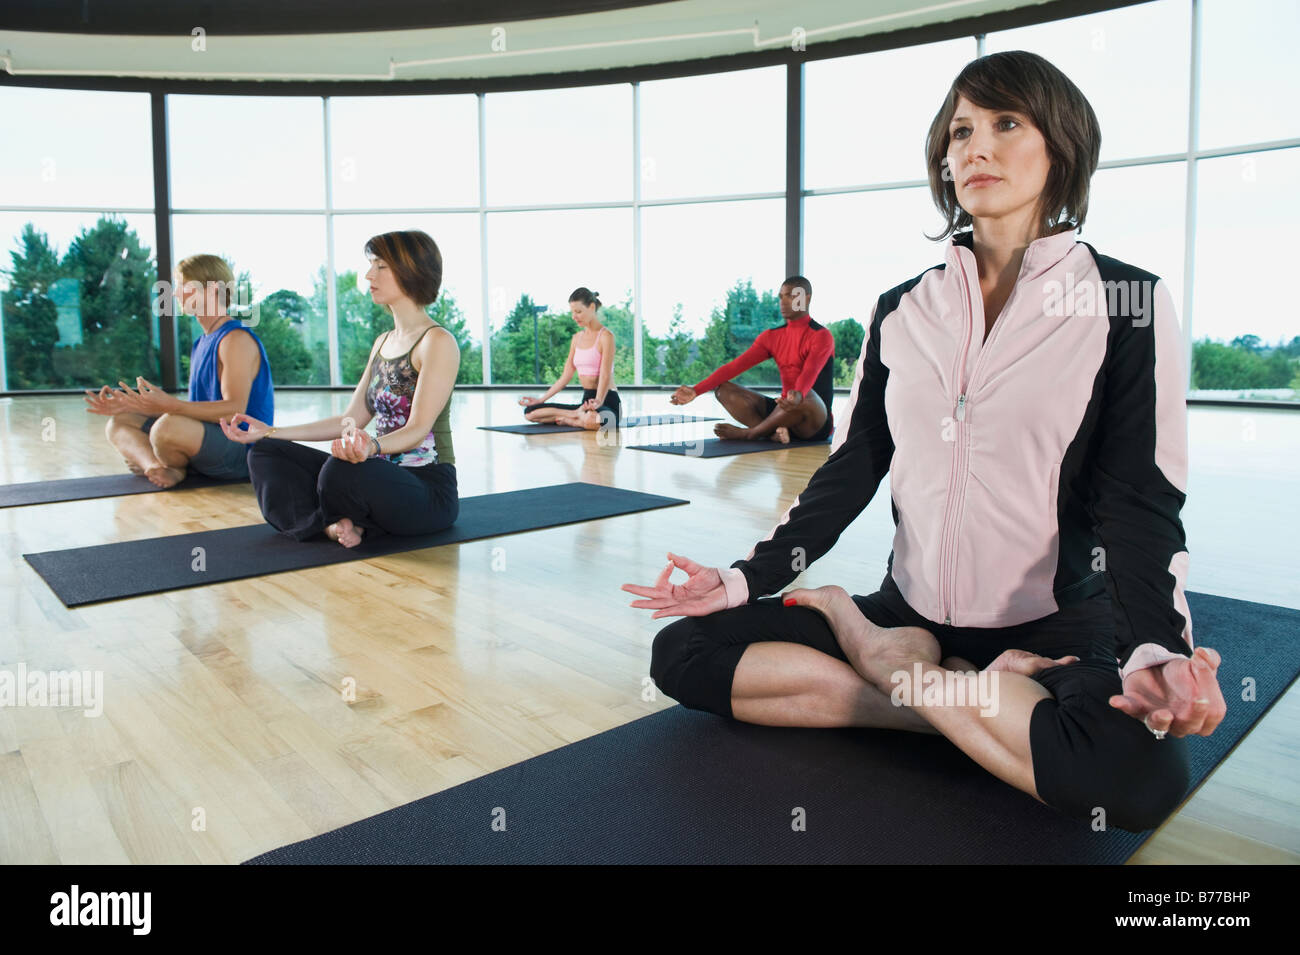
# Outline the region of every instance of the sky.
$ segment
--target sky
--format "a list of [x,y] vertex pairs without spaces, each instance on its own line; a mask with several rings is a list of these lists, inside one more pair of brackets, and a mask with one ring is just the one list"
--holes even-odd
[[[365,271],[364,241],[376,232],[421,227],[436,239],[444,255],[444,282],[476,328],[484,304],[495,328],[524,291],[557,313],[575,286],[589,286],[613,304],[632,294],[636,261],[633,195],[639,177],[643,201],[784,192],[784,68],[771,68],[641,83],[641,156],[633,156],[633,96],[628,84],[566,90],[487,94],[485,105],[486,202],[489,208],[544,204],[625,203],[605,208],[480,213],[478,109],[473,95],[333,98],[326,109],[319,97],[169,96],[174,258],[214,251],[251,273],[262,295],[283,287],[307,293],[331,246],[324,213],[330,193],[336,271]],[[24,222],[35,221],[60,250],[104,208],[122,211],[147,245],[154,245],[147,94],[0,88],[0,120],[10,133],[0,156],[0,242],[11,248]],[[1157,0],[1137,6],[987,36],[985,50],[1028,49],[1048,57],[1079,85],[1097,112],[1103,134],[1102,161],[1181,154],[1187,147],[1191,0]],[[952,77],[977,52],[974,38],[808,63],[805,72],[805,188],[816,191],[924,180],[924,136]],[[1273,296],[1269,277],[1290,272],[1289,225],[1300,215],[1300,148],[1203,160],[1198,164],[1193,335],[1226,339],[1251,332],[1270,342],[1300,334],[1296,307]],[[640,210],[643,317],[654,334],[666,332],[676,304],[696,333],[737,279],[774,291],[784,276],[783,198],[646,206]],[[803,270],[815,286],[811,313],[823,322],[867,317],[877,295],[942,260],[943,247],[923,237],[940,224],[926,188],[916,186],[806,197]],[[1230,147],[1300,136],[1300,81],[1290,44],[1300,32],[1300,5],[1291,0],[1204,0],[1199,147]],[[1187,166],[1180,161],[1098,171],[1082,240],[1165,278],[1182,318]],[[35,205],[69,211],[20,211]]]

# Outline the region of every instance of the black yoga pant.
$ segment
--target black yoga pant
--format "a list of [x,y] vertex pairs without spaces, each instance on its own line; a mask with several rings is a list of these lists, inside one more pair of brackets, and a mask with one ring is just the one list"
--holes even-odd
[[[605,401],[600,407],[596,409],[597,413],[607,412],[613,416],[613,424],[616,428],[620,423],[621,411],[621,401],[616,390],[611,389],[607,393]],[[582,403],[574,404],[568,404],[552,402],[529,405],[522,410],[526,414],[531,411],[544,408],[563,410],[576,411],[580,409]],[[597,393],[595,389],[584,389],[582,402],[594,399]],[[602,425],[607,419],[606,414],[601,414]]]
[[347,462],[319,450],[290,441],[265,438],[248,447],[248,471],[264,518],[276,529],[300,541],[322,534],[325,527],[347,516],[369,536],[379,533],[410,535],[432,533],[453,524],[458,514],[458,497],[455,465],[443,462],[408,469],[381,458],[372,458],[360,463]]
[[[1109,697],[1122,692],[1114,654],[1114,626],[1110,598],[1104,593],[1064,608],[1040,620],[1005,628],[961,628],[934,624],[908,607],[891,576],[887,575],[878,593],[852,598],[868,619],[882,627],[921,626],[936,635],[944,658],[958,655],[982,670],[1005,649],[1022,649],[1054,659],[1073,654],[1080,662],[1045,669],[1033,678],[1053,695],[1035,705],[1030,718],[1030,742],[1036,789],[1044,802],[1073,818],[1091,823],[1097,806],[1105,810],[1105,824],[1137,832],[1158,826],[1181,802],[1189,785],[1185,740],[1170,736],[1158,741],[1142,722],[1109,706]],[[750,643],[776,641],[802,644],[848,662],[824,617],[807,607],[785,607],[775,596],[703,617],[685,617],[662,629],[653,642],[651,676],[661,690],[686,706],[733,718],[730,689],[739,660]]]

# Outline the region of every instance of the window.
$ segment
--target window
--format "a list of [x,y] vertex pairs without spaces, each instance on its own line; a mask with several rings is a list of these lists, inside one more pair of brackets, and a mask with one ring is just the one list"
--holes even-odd
[[785,191],[785,100],[786,72],[781,66],[762,69],[647,82],[640,84],[641,147],[640,167],[643,200]]
[[632,200],[632,90],[628,84],[613,86],[490,94],[485,97],[487,200],[491,206]]
[[[236,314],[252,326],[266,348],[274,385],[328,385],[330,381],[325,273],[326,254],[324,217],[317,215],[268,215],[186,214],[173,216],[173,244],[175,264],[193,254],[210,253],[224,257],[240,282],[249,281],[246,303],[252,311]],[[180,362],[179,383],[188,383],[189,352],[199,327],[195,319],[177,314],[177,337]]]
[[1186,151],[1189,105],[1190,3],[1185,0],[1157,0],[1105,12],[990,34],[986,37],[986,53],[1021,49],[1040,54],[1062,70],[1084,93],[1097,115],[1102,134],[1101,157],[1102,161]]
[[814,286],[810,311],[820,323],[830,328],[836,339],[836,386],[847,387],[852,384],[856,360],[877,299],[881,294],[944,261],[945,243],[928,240],[924,233],[936,234],[942,229],[942,220],[934,206],[927,188],[917,187],[810,197],[805,200],[805,275]]
[[617,347],[614,374],[616,384],[631,384],[633,364],[632,295],[632,214],[630,208],[494,213],[487,216],[487,237],[492,376],[493,383],[554,383],[563,367],[572,335],[576,332],[567,297],[580,286],[601,294],[603,322],[614,333]]
[[1201,0],[1202,30],[1201,78],[1198,147],[1204,149],[1300,137],[1300,112],[1295,105],[1300,97],[1300,72],[1296,70],[1294,49],[1296,36],[1300,34],[1300,6],[1292,0],[1255,0],[1245,3],[1222,0]]
[[1180,322],[1185,322],[1183,297],[1185,244],[1186,162],[1100,169],[1093,177],[1087,219],[1079,238],[1094,246],[1099,253],[1114,257],[1160,276],[1171,292]]
[[[782,324],[775,297],[784,277],[784,202],[780,198],[649,207],[643,209],[643,301],[646,338],[643,347],[645,381],[673,385],[694,384],[745,350],[761,330]],[[746,373],[738,380],[745,384],[779,384],[779,377],[771,361]]]
[[100,386],[138,375],[161,383],[157,324],[150,303],[156,276],[149,96],[145,94],[0,87],[0,111],[10,132],[0,153],[0,307],[4,362],[0,362],[0,390],[18,390]]
[[0,263],[0,323],[4,338],[3,390],[31,390],[97,387],[140,376],[161,385],[158,322],[152,310],[152,292],[157,276],[153,251],[154,219],[153,215],[75,212],[41,213],[0,212],[0,232],[6,253]]
[[926,179],[925,148],[927,131],[957,73],[977,54],[973,37],[922,46],[811,62],[805,68],[805,187],[810,189]]
[[323,209],[325,204],[323,115],[320,97],[169,95],[168,99],[169,147],[172,203],[175,209]]
[[335,97],[329,98],[333,208],[338,209],[476,207],[479,199],[477,97],[472,95]]
[[1295,400],[1300,376],[1300,323],[1290,296],[1278,278],[1290,276],[1293,266],[1289,243],[1300,206],[1294,185],[1300,175],[1300,148],[1199,160],[1194,302],[1191,328],[1194,336],[1192,386],[1195,395]]

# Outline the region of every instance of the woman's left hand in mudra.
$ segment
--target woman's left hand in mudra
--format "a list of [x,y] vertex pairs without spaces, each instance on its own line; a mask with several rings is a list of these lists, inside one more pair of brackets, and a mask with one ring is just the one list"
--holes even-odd
[[331,454],[335,457],[354,463],[361,463],[371,456],[373,449],[373,444],[370,434],[362,429],[357,428],[334,440],[331,446]]
[[1110,705],[1141,721],[1153,732],[1180,737],[1191,735],[1209,736],[1226,715],[1226,704],[1217,679],[1217,672],[1221,659],[1217,652],[1207,647],[1198,647],[1191,658],[1181,658],[1130,673],[1123,681],[1123,693],[1109,698]]

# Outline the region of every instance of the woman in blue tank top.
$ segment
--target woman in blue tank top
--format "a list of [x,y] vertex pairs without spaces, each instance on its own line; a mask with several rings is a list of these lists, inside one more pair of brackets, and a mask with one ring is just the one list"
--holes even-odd
[[[372,263],[366,275],[373,301],[391,310],[395,328],[376,339],[366,369],[344,414],[301,425],[277,428],[243,414],[221,423],[228,438],[248,444],[248,469],[264,517],[273,527],[300,541],[323,534],[346,547],[355,547],[367,536],[388,533],[406,535],[431,533],[451,525],[458,515],[458,491],[449,421],[450,398],[459,368],[459,350],[453,335],[430,319],[424,309],[436,300],[442,280],[442,258],[434,241],[420,230],[375,235],[364,248]],[[333,440],[330,454],[294,442]],[[377,426],[373,435],[363,429],[373,420]]]

